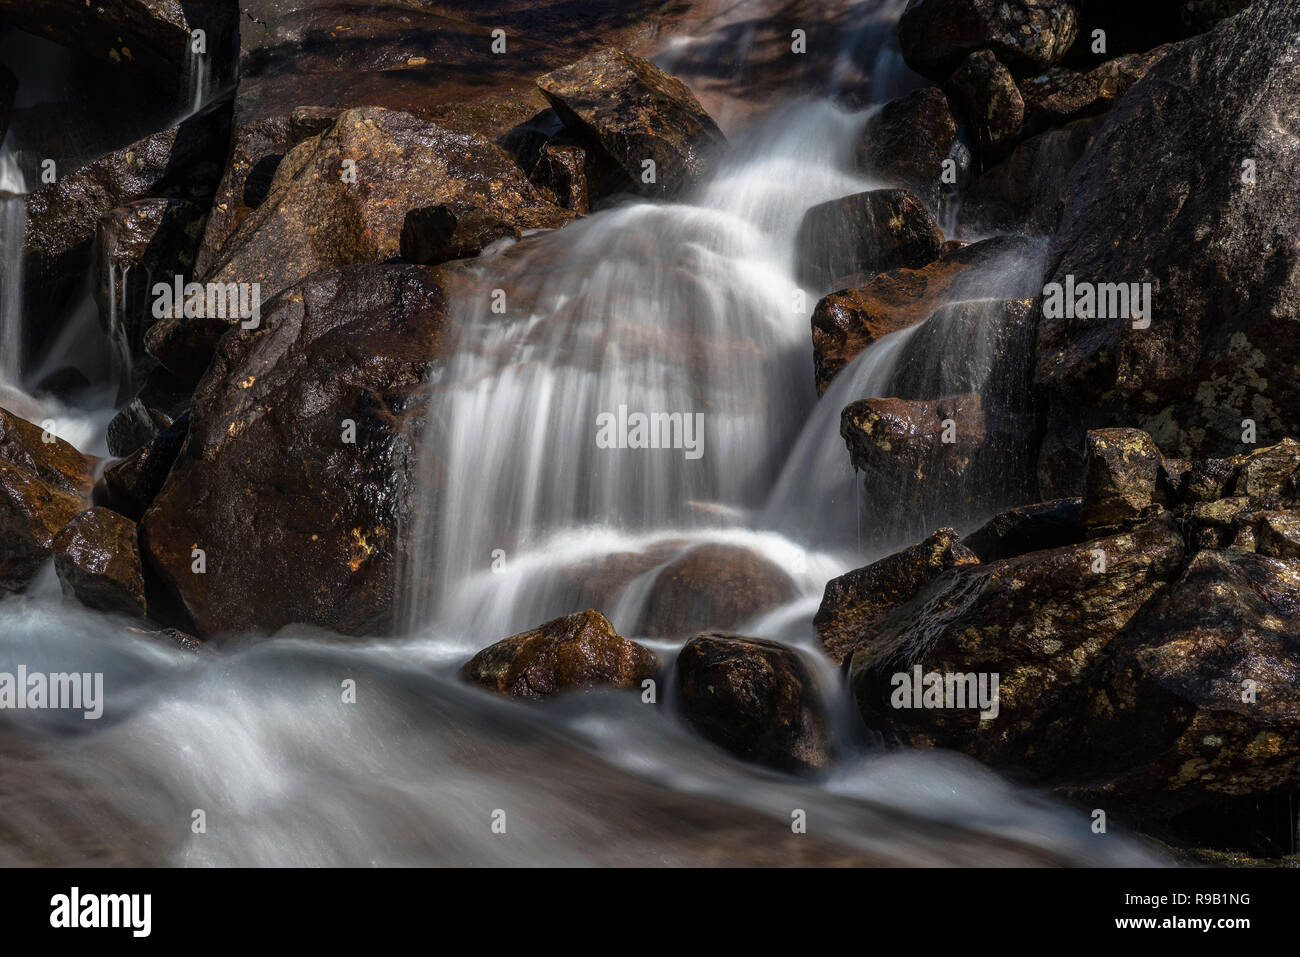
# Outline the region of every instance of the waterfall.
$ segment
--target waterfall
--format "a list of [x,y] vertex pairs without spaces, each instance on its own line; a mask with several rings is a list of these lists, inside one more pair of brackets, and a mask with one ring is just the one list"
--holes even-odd
[[26,182],[15,155],[6,146],[0,145],[0,386],[16,386],[20,384],[24,343],[23,324],[23,258],[26,218]]

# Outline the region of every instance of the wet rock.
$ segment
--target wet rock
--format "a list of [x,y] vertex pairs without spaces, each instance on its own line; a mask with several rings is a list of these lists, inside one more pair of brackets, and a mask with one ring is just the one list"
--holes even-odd
[[789,771],[815,770],[829,764],[828,722],[812,674],[795,651],[773,642],[724,634],[705,634],[692,639],[681,649],[674,668],[679,706],[686,721],[703,736],[743,759]]
[[185,413],[164,429],[152,441],[106,467],[94,490],[94,504],[105,506],[138,523],[159,493],[182,446],[188,432],[189,416]]
[[1258,499],[1275,500],[1288,494],[1289,484],[1300,468],[1300,444],[1290,438],[1285,438],[1280,443],[1237,457],[1234,463],[1237,467],[1234,487],[1234,495],[1243,495]]
[[[1048,258],[1047,282],[1152,283],[1152,326],[1136,330],[1129,318],[1044,318],[1039,327],[1037,377],[1048,399],[1047,432],[1039,470],[1049,477],[1076,475],[1083,431],[1119,423],[1144,428],[1166,453],[1182,458],[1225,457],[1243,451],[1243,420],[1252,419],[1261,438],[1300,433],[1300,383],[1291,372],[1297,362],[1291,332],[1300,313],[1300,276],[1294,232],[1300,201],[1292,185],[1300,174],[1300,156],[1277,129],[1298,123],[1293,92],[1300,80],[1300,57],[1294,32],[1276,28],[1297,18],[1295,0],[1259,0],[1212,31],[1180,44],[1149,71],[1111,112],[1073,175],[1075,188]],[[1188,183],[1196,183],[1195,203],[1188,203]],[[1209,143],[1232,143],[1233,149],[1207,149]]]
[[1098,115],[1111,109],[1120,98],[1158,62],[1174,48],[1170,45],[1163,45],[1153,50],[1116,57],[1086,72],[1057,67],[1039,76],[1023,79],[1020,84],[1025,106],[1025,130],[1029,133],[1037,133],[1049,128],[1064,126],[1073,121]]
[[1070,195],[1069,174],[1086,150],[1096,129],[1096,121],[1084,119],[1062,130],[1050,130],[1020,142],[1004,160],[976,177],[963,201],[958,218],[958,236],[980,236],[992,231],[1012,231],[1035,235],[1049,236],[1055,233]]
[[743,547],[710,544],[693,548],[668,564],[658,573],[648,593],[634,633],[653,637],[681,637],[704,630],[733,628],[762,613],[771,610],[796,596],[795,583],[785,571],[757,553]]
[[93,460],[83,456],[67,443],[43,432],[41,428],[0,408],[0,591],[23,591],[50,556],[55,536],[75,516],[89,506]]
[[[858,165],[868,175],[909,190],[937,215],[945,189],[941,181],[944,160],[952,158],[957,144],[958,126],[947,97],[939,87],[927,87],[885,104],[866,126],[857,150]],[[949,189],[955,189],[963,184],[955,183]]]
[[1190,468],[1187,488],[1184,497],[1187,502],[1213,502],[1228,496],[1235,484],[1240,467],[1239,462],[1234,459],[1201,459],[1193,462]]
[[181,200],[160,198],[139,200],[109,212],[99,219],[97,236],[96,293],[101,323],[120,349],[125,359],[137,369],[147,364],[143,345],[145,332],[153,322],[154,282],[171,282],[176,275],[190,276],[205,220],[205,210],[197,204]]
[[[622,188],[650,196],[671,196],[700,182],[715,154],[725,148],[726,139],[686,86],[648,61],[617,50],[604,50],[539,78],[538,86],[571,134],[609,166],[621,172]],[[653,163],[653,179],[647,181],[646,160]]]
[[948,79],[944,88],[955,110],[971,131],[981,158],[986,160],[1005,152],[1019,136],[1025,115],[1024,100],[1009,70],[987,49],[969,55]]
[[1092,430],[1087,434],[1084,464],[1085,477],[1081,520],[1089,526],[1112,525],[1137,517],[1160,500],[1159,474],[1162,456],[1151,436],[1139,429],[1117,429]]
[[640,690],[643,681],[656,678],[659,665],[656,655],[648,649],[617,634],[608,620],[599,611],[587,610],[550,621],[531,631],[507,638],[479,652],[460,670],[463,678],[511,697],[544,699],[563,692],[600,687]]
[[[120,409],[109,423],[107,430],[107,445],[111,454],[119,457],[128,456],[152,442],[163,432],[170,428],[193,406],[193,385],[172,375],[164,369],[155,367],[130,401]],[[202,370],[192,370],[196,379]]]
[[797,275],[801,285],[818,290],[830,288],[841,278],[854,277],[864,283],[879,272],[902,267],[918,268],[937,259],[944,245],[944,237],[927,210],[913,195],[902,189],[882,189],[855,194],[814,206],[805,215],[796,237]]
[[1070,780],[1079,791],[1098,791],[1165,814],[1180,808],[1227,797],[1262,796],[1281,787],[1293,792],[1300,783],[1300,730],[1296,696],[1300,681],[1300,577],[1294,564],[1245,552],[1205,550],[1196,555],[1180,579],[1134,620],[1128,637],[1096,679],[1095,689],[1075,718],[1043,725],[1045,753],[1037,756],[1058,780]]
[[[1036,741],[1043,717],[1059,703],[1075,699],[1086,686],[1089,665],[1096,663],[1142,607],[1183,569],[1184,539],[1169,517],[1161,517],[1130,531],[1084,543],[993,562],[958,566],[948,570],[909,601],[892,609],[850,658],[850,678],[855,700],[868,727],[887,730],[911,745],[956,748],[992,764],[1023,760]],[[949,707],[916,706],[910,691],[918,666],[922,676],[937,674],[946,693],[948,675],[983,677],[985,693],[993,691],[992,675],[998,675],[996,702],[984,709],[972,706],[971,696],[938,699]]]
[[967,55],[982,49],[989,49],[1018,75],[1041,73],[1063,57],[1075,41],[1078,25],[1076,4],[1067,0],[914,0],[904,12],[898,24],[899,39],[905,61],[913,70],[942,83]]
[[879,274],[862,287],[833,293],[820,300],[812,316],[815,379],[819,394],[824,394],[832,378],[872,343],[888,334],[922,322],[947,301],[987,294],[978,287],[978,270],[961,279],[972,267],[993,268],[1029,253],[1029,243],[1015,237],[996,237],[957,249],[918,269],[897,269]]
[[[346,634],[384,633],[391,626],[398,526],[407,519],[416,458],[410,445],[424,407],[418,391],[441,354],[446,304],[435,274],[419,266],[356,266],[317,274],[266,305],[258,330],[236,330],[227,336],[197,389],[188,438],[163,487],[142,521],[142,545],[148,563],[183,605],[203,637],[217,632],[270,631],[290,623],[314,624]],[[194,573],[194,548],[204,551],[205,573]]]
[[[346,110],[327,132],[298,144],[277,166],[269,195],[226,242],[222,260],[214,265],[209,282],[259,284],[263,304],[291,284],[322,268],[386,261],[400,254],[409,261],[432,263],[474,254],[493,239],[520,235],[524,229],[555,228],[572,220],[572,214],[544,200],[505,153],[479,136],[452,132],[411,114],[374,108]],[[234,321],[217,317],[161,319],[148,333],[149,352],[178,376],[199,367]]]
[[1082,500],[1076,498],[1057,500],[1011,509],[996,516],[961,541],[981,562],[991,562],[1015,557],[1032,552],[1048,550],[1078,544],[1086,539],[1087,533],[1081,520]]
[[959,538],[952,528],[944,528],[935,531],[923,541],[828,582],[820,606],[813,623],[816,634],[828,654],[837,665],[842,664],[862,642],[869,641],[885,615],[894,607],[910,599],[947,569],[960,565],[977,564],[980,560]]
[[1294,561],[1300,558],[1300,515],[1295,512],[1267,512],[1261,517],[1255,533],[1257,554],[1267,557]]
[[135,522],[107,508],[94,507],[76,516],[56,536],[53,543],[55,568],[64,593],[94,610],[144,616],[146,612],[145,588]]
[[587,151],[579,146],[549,143],[542,148],[530,179],[535,185],[547,190],[554,197],[557,204],[578,214],[584,214],[590,211],[590,183],[593,177],[587,158]]

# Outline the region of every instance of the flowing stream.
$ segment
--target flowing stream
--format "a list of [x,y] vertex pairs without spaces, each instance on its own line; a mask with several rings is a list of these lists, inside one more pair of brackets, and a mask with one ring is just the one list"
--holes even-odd
[[[98,722],[55,711],[0,716],[0,864],[365,865],[414,864],[1155,864],[1161,860],[1136,839],[1091,834],[1089,816],[950,753],[880,751],[858,725],[841,678],[817,651],[810,623],[826,581],[887,551],[873,518],[889,508],[887,488],[867,504],[839,434],[839,409],[858,397],[891,395],[902,369],[916,382],[951,348],[980,353],[935,321],[884,338],[853,362],[819,401],[813,386],[808,317],[824,289],[801,289],[794,278],[794,236],[805,210],[819,202],[879,185],[853,168],[853,153],[870,109],[814,98],[788,102],[748,123],[709,182],[675,202],[625,201],[556,232],[501,246],[471,264],[475,286],[490,293],[458,303],[458,349],[433,387],[419,518],[404,579],[405,638],[357,645],[305,628],[190,655],[159,642],[128,623],[64,603],[50,568],[26,593],[0,599],[0,671],[103,671],[107,707]],[[736,760],[691,732],[675,713],[670,688],[655,707],[635,695],[597,692],[527,707],[463,685],[454,673],[470,654],[500,638],[580,608],[593,563],[606,570],[602,609],[621,633],[644,640],[670,663],[680,641],[646,637],[647,603],[660,568],[704,543],[752,552],[789,576],[796,594],[736,629],[791,644],[813,665],[832,719],[836,761],[818,777],[787,777]],[[703,421],[697,444],[655,449],[601,448],[602,415],[680,414],[679,423]],[[21,292],[7,280],[21,251],[21,202],[4,204],[1,376],[16,389]],[[896,95],[903,71],[883,29],[862,29],[851,61],[882,82],[876,100]],[[1032,253],[991,267],[962,300],[1004,299],[1039,281],[1040,258]],[[902,3],[859,4],[888,26]],[[807,835],[791,833],[796,811],[807,813]],[[493,833],[496,812],[505,812],[507,833]],[[827,88],[845,82],[842,57]],[[354,681],[355,704],[339,693]]]

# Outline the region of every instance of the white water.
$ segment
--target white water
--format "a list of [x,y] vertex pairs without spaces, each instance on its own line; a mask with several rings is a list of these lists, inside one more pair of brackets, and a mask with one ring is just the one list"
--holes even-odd
[[[915,329],[888,337],[855,361],[819,402],[813,388],[808,316],[822,290],[799,290],[793,278],[793,233],[808,206],[871,186],[849,163],[865,115],[809,100],[790,104],[735,140],[731,157],[705,187],[676,205],[631,202],[546,236],[532,237],[476,264],[484,290],[506,289],[508,311],[494,315],[487,294],[456,318],[460,349],[434,390],[428,467],[443,477],[421,511],[407,587],[413,636],[389,643],[352,647],[306,630],[194,657],[120,622],[61,603],[49,570],[25,595],[0,599],[0,669],[103,671],[109,694],[102,722],[51,712],[2,716],[0,760],[0,864],[85,863],[224,865],[868,863],[877,864],[1150,864],[1158,859],[1124,835],[1093,836],[1087,814],[1010,785],[971,761],[943,753],[875,752],[862,739],[835,670],[813,648],[810,621],[826,580],[863,561],[875,548],[837,426],[843,403],[887,388]],[[605,608],[620,629],[639,619],[656,571],[684,550],[707,541],[749,548],[792,576],[798,595],[740,628],[799,647],[815,670],[832,714],[838,761],[817,779],[796,779],[740,763],[688,731],[676,717],[670,696],[652,708],[635,695],[593,693],[530,708],[465,687],[454,674],[469,654],[509,633],[575,609],[573,569],[593,560],[631,560]],[[622,404],[633,410],[705,413],[705,455],[595,448],[595,416]],[[793,838],[788,823],[795,807],[808,811],[809,835]],[[508,835],[490,832],[495,810],[508,814]],[[649,642],[669,663],[678,641]],[[345,680],[357,682],[356,704],[340,701]],[[206,812],[207,833],[191,830],[195,808]]]
[[10,195],[0,196],[0,388],[19,385],[23,344],[22,311],[22,271],[26,213],[25,198],[27,190],[25,179],[16,157],[6,145],[0,143],[0,193]]

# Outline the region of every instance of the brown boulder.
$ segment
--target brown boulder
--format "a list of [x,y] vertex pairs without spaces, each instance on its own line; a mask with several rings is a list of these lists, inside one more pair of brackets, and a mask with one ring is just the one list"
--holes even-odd
[[749,549],[730,545],[710,544],[695,547],[670,562],[657,574],[645,600],[634,633],[653,637],[679,637],[705,630],[732,628],[793,598],[796,592],[795,583],[785,571]]
[[1170,44],[1142,53],[1127,54],[1106,62],[1088,72],[1081,72],[1064,68],[1055,68],[1042,75],[1021,80],[1020,89],[1024,99],[1026,133],[1037,133],[1049,128],[1063,126],[1073,121],[1098,115],[1112,108],[1121,96],[1174,48]]
[[881,189],[846,196],[814,206],[805,213],[796,238],[797,278],[801,284],[815,290],[826,290],[845,277],[856,277],[862,284],[880,272],[901,267],[917,268],[937,259],[943,249],[944,237],[927,210],[912,194],[900,189]]
[[955,566],[979,563],[980,559],[959,540],[954,529],[944,528],[935,531],[924,541],[832,580],[827,583],[822,601],[813,623],[816,634],[828,654],[837,665],[842,664],[860,644],[871,639],[875,630],[888,611],[911,598],[944,571]]
[[[941,181],[944,160],[950,158],[957,143],[958,126],[947,97],[939,87],[927,87],[885,104],[866,126],[857,150],[857,164],[867,175],[910,191],[937,215],[945,190]],[[955,190],[959,184],[955,183],[947,189]]]
[[64,594],[95,610],[144,616],[146,612],[145,588],[135,523],[110,509],[95,507],[77,515],[59,532],[53,543],[55,566]]
[[1162,499],[1159,481],[1162,456],[1151,436],[1141,430],[1116,428],[1090,431],[1086,438],[1084,491],[1081,521],[1090,526],[1111,525],[1135,518]]
[[[446,303],[435,273],[420,266],[357,266],[318,273],[268,304],[259,329],[237,329],[225,338],[196,392],[188,439],[142,523],[142,547],[151,566],[192,617],[199,634],[275,629],[294,622],[314,624],[348,634],[371,634],[391,628],[398,528],[409,519],[409,497],[417,459],[411,445],[423,409],[420,388],[441,353]],[[195,548],[204,552],[204,573],[194,572]]]
[[986,160],[1005,152],[1019,136],[1024,121],[1025,105],[1020,91],[1009,70],[987,49],[969,55],[947,81],[944,88],[954,108],[972,134],[981,159]]
[[599,687],[639,690],[643,681],[655,678],[659,665],[656,655],[648,649],[617,634],[607,619],[599,611],[587,610],[550,621],[533,630],[507,638],[480,651],[461,670],[461,677],[511,697],[545,699],[562,692]]
[[1075,42],[1078,26],[1076,4],[1070,0],[912,0],[899,20],[898,33],[904,59],[912,69],[942,83],[969,53],[988,48],[1018,75],[1039,73],[1061,59]]
[[790,771],[804,771],[825,767],[829,762],[828,720],[811,671],[794,650],[773,642],[723,634],[705,634],[692,639],[680,651],[674,668],[678,704],[686,721],[703,736],[743,759]]
[[[610,48],[541,77],[536,83],[569,131],[621,177],[621,188],[651,196],[671,196],[702,181],[713,155],[727,146],[724,136],[685,85],[646,60]],[[646,182],[646,161],[653,161],[654,181]],[[601,193],[612,191],[602,185]]]

